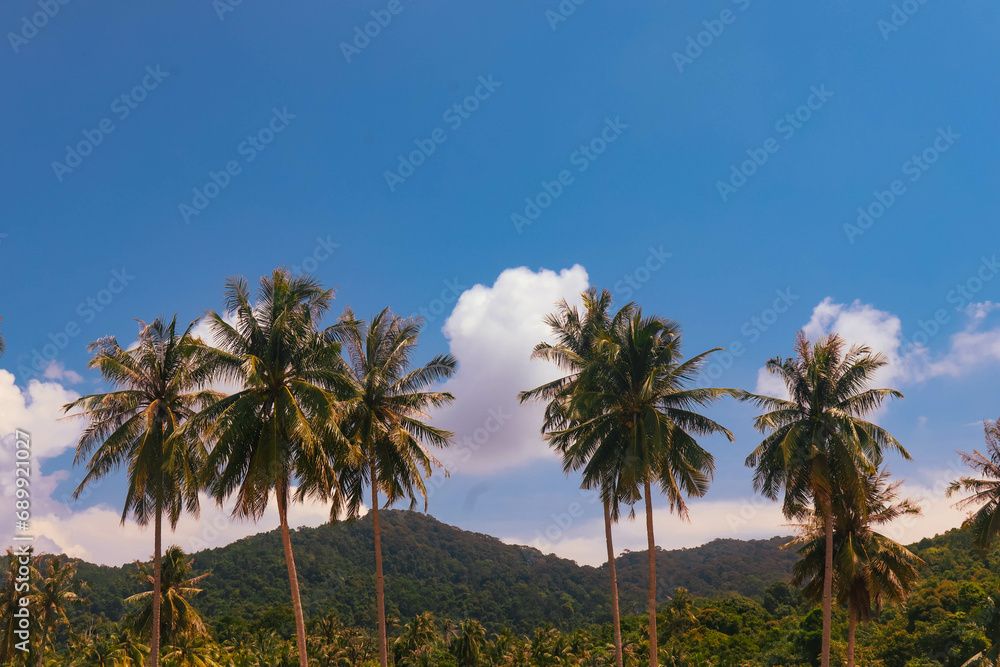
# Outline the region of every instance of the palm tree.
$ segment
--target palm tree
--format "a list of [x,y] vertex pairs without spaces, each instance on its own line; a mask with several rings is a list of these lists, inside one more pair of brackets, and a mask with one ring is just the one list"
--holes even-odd
[[[17,664],[29,664],[26,654],[16,646],[20,643],[27,641],[37,628],[38,610],[36,601],[33,596],[26,595],[27,589],[23,587],[30,581],[38,581],[39,575],[32,562],[21,563],[21,557],[8,547],[5,558],[6,570],[0,590],[0,618],[2,622],[0,629],[0,665]],[[29,626],[27,635],[19,635],[21,616],[16,615],[23,608],[21,604],[22,598],[29,603],[27,609]],[[27,577],[19,571],[22,567],[27,568]],[[24,659],[23,663],[15,662]]]
[[993,596],[988,596],[985,600],[982,608],[977,615],[976,625],[978,625],[989,639],[990,645],[962,664],[961,667],[995,667],[1000,664],[1000,607]]
[[171,667],[223,667],[223,663],[218,661],[219,657],[219,648],[207,642],[204,638],[187,636],[179,638],[164,655],[164,662]]
[[[0,357],[4,354],[6,347],[5,339],[1,332],[0,334]],[[2,322],[2,317],[0,317],[0,322]]]
[[[902,517],[921,513],[919,506],[909,499],[898,500],[898,488],[901,482],[889,483],[889,473],[884,470],[879,473],[865,476],[862,482],[864,486],[864,503],[860,508],[835,494],[834,533],[834,585],[838,602],[848,609],[848,667],[854,667],[855,629],[858,621],[867,622],[871,620],[873,608],[879,611],[884,603],[902,604],[918,578],[917,567],[923,561],[903,546],[873,529]],[[800,525],[802,535],[787,546],[799,546],[798,552],[803,558],[794,565],[792,585],[803,586],[806,597],[817,602],[822,601],[825,569],[825,527],[821,516],[813,514],[808,522]]]
[[466,619],[459,625],[459,634],[453,641],[453,649],[458,662],[461,667],[476,667],[480,662],[481,651],[486,642],[486,631],[479,621],[472,619]]
[[424,612],[415,616],[412,621],[404,626],[401,635],[393,642],[397,658],[413,654],[432,645],[437,638],[438,634],[437,620],[431,612]]
[[[208,636],[208,630],[198,613],[187,600],[202,591],[196,586],[211,573],[206,573],[192,578],[188,578],[193,561],[185,561],[185,554],[178,545],[171,545],[164,554],[161,578],[161,597],[160,636],[164,645],[172,644],[183,638],[203,638]],[[133,618],[133,629],[143,637],[151,635],[152,625],[153,591],[149,590],[132,596],[125,600],[126,604],[144,603]],[[153,584],[153,577],[142,563],[137,563],[139,570],[137,577],[142,581]]]
[[63,407],[64,412],[81,409],[72,416],[85,418],[88,422],[79,441],[74,462],[79,463],[93,452],[87,464],[87,473],[73,495],[76,499],[86,486],[124,466],[128,472],[128,486],[121,520],[123,525],[130,514],[141,527],[154,522],[153,574],[154,578],[153,629],[149,662],[154,667],[159,664],[159,630],[162,520],[165,513],[173,530],[183,510],[197,515],[199,511],[198,487],[203,452],[197,442],[179,436],[182,424],[219,397],[217,393],[204,388],[210,378],[210,368],[201,349],[190,336],[191,326],[178,336],[175,316],[169,324],[158,318],[148,325],[141,323],[137,347],[125,350],[110,336],[91,343],[90,350],[96,352],[88,367],[98,369],[105,380],[116,388],[112,392],[85,396]]
[[692,435],[723,434],[732,442],[732,433],[696,410],[737,392],[722,388],[689,388],[713,349],[681,362],[681,329],[675,322],[656,316],[644,317],[640,309],[626,306],[627,313],[617,317],[598,343],[600,360],[586,364],[577,380],[581,389],[573,393],[570,411],[581,420],[550,436],[556,447],[566,452],[567,469],[582,469],[585,480],[614,489],[613,495],[630,504],[645,499],[649,568],[648,617],[650,667],[657,667],[655,539],[653,529],[652,484],[656,483],[669,500],[670,510],[686,520],[690,514],[683,496],[704,496],[714,470],[714,457],[700,446]]
[[766,411],[755,419],[755,427],[767,436],[746,459],[746,466],[755,468],[754,489],[772,501],[784,490],[783,512],[787,518],[806,517],[810,501],[823,522],[825,538],[821,666],[829,667],[832,621],[834,494],[839,494],[851,506],[863,503],[863,478],[876,472],[881,463],[884,449],[895,449],[906,461],[911,458],[897,440],[884,429],[862,418],[878,409],[887,399],[903,397],[896,389],[869,389],[874,374],[887,363],[886,358],[864,346],[853,346],[844,354],[844,341],[837,335],[829,336],[812,345],[800,331],[796,344],[796,358],[774,357],[766,363],[767,371],[783,379],[790,399],[777,398],[745,393],[740,397]]
[[120,667],[142,667],[149,652],[149,648],[140,642],[135,633],[129,627],[124,627],[120,624],[119,628],[111,636],[117,648],[117,652],[119,656]]
[[[547,315],[545,320],[556,340],[555,344],[544,342],[536,344],[531,358],[549,361],[566,371],[567,375],[528,391],[521,392],[518,397],[521,403],[539,399],[548,399],[541,433],[548,435],[579,421],[581,417],[574,418],[570,413],[572,396],[577,389],[579,376],[588,363],[600,363],[597,344],[610,325],[609,310],[613,301],[610,292],[604,290],[598,295],[596,288],[592,287],[582,295],[584,308],[582,316],[577,307],[571,307],[564,299],[557,303],[557,312]],[[611,595],[612,617],[616,667],[623,667],[619,602],[615,555],[612,532],[612,522],[619,519],[619,505],[613,475],[606,475],[597,482],[602,494]],[[573,466],[564,448],[563,452],[567,473]],[[591,488],[596,481],[586,477],[582,484],[583,488]],[[618,317],[627,316],[632,311],[630,305],[620,311]]]
[[123,667],[129,663],[123,661],[124,657],[120,648],[115,641],[114,637],[105,632],[91,630],[77,639],[73,648],[73,665],[81,667]]
[[427,387],[453,375],[457,361],[450,355],[438,355],[419,368],[410,369],[421,326],[415,321],[398,318],[387,307],[366,324],[355,319],[349,308],[341,318],[338,333],[345,344],[349,360],[342,365],[351,381],[344,397],[344,431],[357,453],[344,488],[344,505],[349,516],[357,516],[364,499],[364,486],[369,485],[375,540],[376,589],[380,662],[382,667],[387,666],[387,649],[379,506],[379,493],[384,494],[386,506],[406,497],[411,499],[411,509],[416,506],[418,495],[428,500],[422,475],[431,475],[433,465],[440,465],[423,443],[439,447],[446,447],[453,434],[425,423],[426,409],[442,407],[454,400],[450,393],[427,391]]
[[947,491],[949,497],[959,492],[966,492],[974,494],[959,501],[955,506],[962,509],[979,506],[966,520],[962,526],[971,528],[973,535],[973,544],[980,553],[984,553],[991,547],[1000,531],[1000,420],[994,421],[986,420],[984,424],[986,443],[986,455],[975,449],[972,453],[958,452],[964,464],[973,469],[980,477],[963,477],[951,483]]
[[306,634],[288,522],[288,503],[314,493],[324,498],[337,492],[339,462],[345,460],[347,444],[338,428],[337,388],[345,384],[344,374],[338,369],[340,348],[331,329],[317,331],[317,319],[328,310],[334,294],[308,276],[292,277],[282,268],[260,279],[256,305],[252,303],[248,285],[242,277],[227,280],[225,309],[237,318],[234,326],[213,310],[207,314],[210,327],[221,348],[207,349],[214,377],[239,383],[243,388],[200,412],[189,426],[212,444],[204,474],[208,490],[220,505],[235,493],[234,517],[257,520],[265,513],[272,491],[276,501],[295,618],[299,666],[308,667]]
[[50,629],[56,629],[60,623],[69,626],[69,620],[66,613],[68,607],[72,604],[84,602],[76,592],[78,585],[73,582],[76,571],[76,564],[56,557],[47,558],[48,568],[46,574],[38,583],[35,594],[36,603],[41,615],[40,620],[41,628],[38,666],[42,667],[44,663],[45,646]]
[[691,595],[686,588],[679,587],[674,589],[673,595],[666,613],[667,619],[671,632],[683,632],[688,628],[696,624],[696,618],[695,613],[696,609]]

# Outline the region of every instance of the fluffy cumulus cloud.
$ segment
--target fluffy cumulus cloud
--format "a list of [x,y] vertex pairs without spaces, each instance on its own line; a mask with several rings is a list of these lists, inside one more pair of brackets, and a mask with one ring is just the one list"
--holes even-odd
[[[880,386],[894,386],[926,380],[943,375],[958,376],[977,369],[988,363],[1000,361],[1000,324],[996,320],[1000,305],[990,302],[972,303],[958,311],[957,317],[942,309],[932,318],[919,321],[913,331],[904,332],[899,316],[858,301],[848,304],[834,302],[831,298],[826,298],[815,307],[810,319],[801,330],[812,340],[837,332],[850,344],[863,344],[885,355],[889,363],[878,372],[874,382]],[[785,395],[781,382],[761,368],[758,374],[757,392]],[[945,337],[948,326],[955,320],[960,321],[961,330],[948,336],[943,346],[934,342]],[[944,347],[939,352],[932,352],[933,347]]]
[[456,443],[442,459],[450,471],[465,474],[489,473],[552,456],[539,434],[543,409],[542,404],[518,405],[517,393],[557,378],[561,372],[546,362],[530,359],[531,350],[540,341],[550,339],[550,332],[542,317],[554,310],[557,301],[564,298],[571,304],[580,304],[580,294],[588,288],[588,275],[583,267],[577,265],[559,272],[518,268],[505,270],[492,286],[476,285],[461,295],[443,330],[459,363],[457,374],[444,384],[444,389],[457,397],[453,404],[435,414],[436,423],[456,433]]
[[815,340],[834,332],[838,333],[850,344],[866,345],[875,351],[880,351],[888,357],[889,364],[881,369],[875,381],[881,386],[887,386],[903,372],[900,354],[902,335],[902,326],[899,318],[891,313],[879,310],[870,305],[856,301],[849,305],[835,303],[828,297],[814,308],[810,321],[803,327],[803,331],[810,340]]
[[[5,443],[12,439],[11,435],[18,429],[31,435],[34,457],[53,457],[74,446],[80,432],[80,424],[72,420],[63,419],[62,406],[80,397],[77,393],[54,381],[31,380],[25,389],[15,384],[15,375],[0,368],[0,435],[4,436]],[[53,372],[67,373],[59,370]]]

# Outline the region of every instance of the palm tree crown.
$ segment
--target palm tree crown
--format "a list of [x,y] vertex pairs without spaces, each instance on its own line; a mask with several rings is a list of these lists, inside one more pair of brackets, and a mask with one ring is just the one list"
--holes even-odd
[[131,515],[140,526],[155,518],[158,509],[164,512],[173,528],[185,509],[197,515],[199,508],[197,491],[201,454],[196,442],[176,437],[182,424],[219,397],[217,393],[206,388],[212,373],[207,359],[190,336],[191,326],[178,336],[175,316],[169,324],[158,318],[148,325],[142,323],[137,346],[127,350],[122,348],[114,337],[102,338],[89,346],[96,353],[88,365],[99,370],[103,378],[118,389],[112,392],[81,397],[63,408],[64,412],[80,409],[73,415],[88,421],[77,448],[75,463],[80,463],[92,452],[85,476],[76,490],[76,497],[89,484],[124,466],[128,467],[128,481],[122,523]]
[[985,422],[984,427],[987,445],[985,454],[977,450],[970,452],[959,452],[963,462],[981,476],[979,477],[965,476],[951,483],[947,491],[949,496],[959,492],[967,492],[973,494],[955,504],[958,508],[978,507],[963,524],[967,527],[971,527],[973,534],[973,544],[979,552],[986,552],[1000,533],[1000,420]]
[[884,355],[864,346],[853,346],[844,353],[844,340],[835,334],[812,345],[804,335],[798,334],[795,358],[774,357],[766,363],[766,370],[784,382],[790,398],[777,398],[745,393],[741,396],[766,411],[755,419],[755,428],[768,435],[746,459],[747,466],[754,468],[754,489],[774,501],[784,489],[783,512],[790,518],[808,514],[810,502],[828,506],[835,486],[842,493],[853,493],[854,500],[859,500],[864,476],[875,473],[886,449],[895,450],[908,461],[910,456],[898,441],[883,428],[862,418],[879,409],[888,398],[903,398],[897,390],[868,388],[875,373],[888,363]]
[[[196,586],[211,573],[188,578],[193,560],[185,560],[185,555],[179,546],[173,545],[167,549],[164,555],[161,585],[161,617],[160,622],[161,636],[165,645],[172,644],[181,638],[203,638],[208,636],[208,630],[200,616],[187,599],[202,591]],[[134,616],[132,627],[141,637],[149,637],[152,629],[152,609],[153,593],[151,589],[125,599],[125,603],[141,605]],[[137,577],[143,582],[152,583],[153,577],[144,564],[137,563],[139,570]]]
[[356,320],[352,311],[346,310],[336,331],[345,345],[348,361],[344,366],[349,379],[347,391],[343,394],[344,432],[360,458],[354,460],[353,474],[346,476],[344,500],[349,515],[357,515],[365,498],[362,487],[375,485],[387,504],[409,497],[412,509],[420,496],[426,502],[427,494],[423,479],[439,463],[424,443],[440,448],[448,445],[453,433],[428,425],[426,410],[445,406],[455,399],[450,393],[426,390],[430,385],[448,378],[456,371],[456,360],[450,355],[438,355],[421,367],[410,369],[418,341],[420,326],[417,322],[397,317],[386,308],[367,323]]

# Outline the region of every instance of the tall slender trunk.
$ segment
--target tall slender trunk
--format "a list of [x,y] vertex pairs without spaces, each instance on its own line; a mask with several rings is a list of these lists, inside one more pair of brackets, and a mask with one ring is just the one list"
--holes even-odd
[[620,622],[619,597],[618,591],[616,570],[615,553],[613,545],[610,502],[604,501],[604,508],[605,528],[611,591],[612,618],[615,649],[615,661],[616,667],[623,667],[623,655]]
[[157,499],[156,503],[154,525],[154,548],[152,614],[151,642],[148,663],[151,667],[158,667],[159,663],[161,638],[160,636],[162,566],[162,510],[161,501]]
[[658,667],[656,612],[656,589],[657,585],[655,567],[655,546],[653,526],[651,492],[649,480],[647,479],[644,486],[646,514],[646,522],[648,541],[649,579],[648,605],[649,625],[650,667]]
[[825,536],[825,558],[823,596],[823,624],[821,658],[821,667],[830,667],[830,662],[832,627],[832,602],[833,546],[833,523],[832,508],[829,502],[824,508]]
[[39,651],[39,656],[38,667],[43,667],[44,663],[45,646],[47,638],[48,628],[49,611],[47,607],[43,614],[41,626],[41,643]]
[[303,612],[301,602],[296,570],[290,537],[290,533],[287,516],[287,500],[288,484],[280,484],[276,491],[276,496],[278,507],[281,533],[290,585],[294,615],[295,617],[298,655],[300,667],[308,667],[307,647]]
[[379,515],[378,496],[376,477],[373,469],[372,474],[372,505],[375,543],[376,589],[380,663],[381,667],[387,667],[387,644],[386,623],[384,601],[384,586]]
[[848,608],[848,636],[847,659],[847,667],[854,667],[855,663],[855,640],[856,618],[855,609],[849,603]]

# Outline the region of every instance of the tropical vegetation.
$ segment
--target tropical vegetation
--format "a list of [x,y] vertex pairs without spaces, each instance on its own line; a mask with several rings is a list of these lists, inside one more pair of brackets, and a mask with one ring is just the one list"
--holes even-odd
[[[104,569],[64,556],[20,556],[8,550],[0,583],[0,665],[227,667],[368,665],[543,666],[872,665],[902,667],[997,665],[1000,654],[1000,562],[994,549],[1000,529],[1000,425],[986,422],[987,449],[961,455],[973,472],[948,487],[972,513],[964,528],[907,547],[886,536],[886,525],[919,511],[888,474],[886,453],[910,457],[903,445],[871,417],[899,391],[876,386],[887,357],[863,345],[849,346],[836,332],[811,342],[800,332],[791,357],[775,356],[765,366],[785,387],[780,397],[709,385],[706,364],[719,347],[686,358],[681,324],[628,302],[613,313],[611,293],[591,288],[576,307],[563,300],[544,321],[552,334],[530,354],[557,367],[556,379],[518,394],[521,402],[544,401],[543,436],[602,509],[608,561],[603,568],[584,568],[532,549],[464,535],[411,512],[421,500],[427,510],[427,477],[449,474],[436,456],[455,436],[435,416],[455,398],[440,385],[455,373],[457,361],[444,353],[417,363],[421,322],[384,309],[366,321],[349,309],[326,325],[335,293],[313,278],[278,269],[260,279],[255,294],[243,277],[227,280],[223,312],[208,311],[205,337],[162,317],[141,324],[136,343],[123,348],[113,336],[93,342],[91,363],[110,388],[66,404],[65,413],[85,423],[75,457],[87,470],[75,493],[121,469],[127,478],[121,520],[153,525],[153,563]],[[752,545],[730,540],[706,546],[722,554],[723,566],[658,549],[653,528],[654,495],[664,494],[668,511],[688,520],[691,500],[708,493],[716,463],[707,441],[717,435],[732,443],[734,434],[704,412],[726,397],[753,404],[763,439],[746,458],[756,492],[781,503],[783,513],[799,527],[798,537]],[[187,555],[177,546],[162,550],[163,521],[173,530],[184,513],[198,516],[203,494],[241,520],[259,521],[274,501],[279,529],[220,549]],[[647,551],[615,553],[613,527],[640,504],[645,523]],[[288,507],[308,499],[327,504],[332,524],[321,529],[292,531]],[[410,512],[389,509],[405,499]]]

